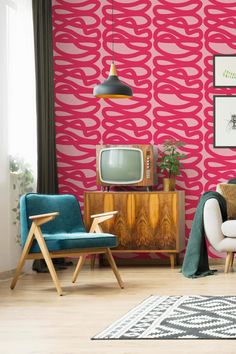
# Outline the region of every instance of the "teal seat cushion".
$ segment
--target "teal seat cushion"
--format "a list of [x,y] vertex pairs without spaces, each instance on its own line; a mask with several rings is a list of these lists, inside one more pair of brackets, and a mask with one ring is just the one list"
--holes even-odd
[[[118,246],[117,237],[111,234],[105,233],[92,233],[94,234],[88,233],[74,233],[70,234],[66,233],[59,233],[57,234],[43,234],[46,243],[49,251],[55,251],[73,249],[80,248],[84,249],[85,248],[110,248]],[[35,253],[40,252],[40,250],[36,240],[35,239],[31,248],[31,253]]]
[[[26,241],[32,222],[29,218],[30,216],[44,214],[54,212],[59,212],[59,215],[53,220],[42,225],[41,229],[49,251],[55,251],[72,249],[77,248],[92,248],[103,247],[107,248],[117,246],[117,237],[113,235],[101,233],[100,234],[92,233],[86,233],[81,213],[80,206],[75,196],[71,195],[47,195],[34,193],[30,193],[21,197],[20,204],[21,234],[21,243],[23,248]],[[29,253],[41,252],[36,240],[34,240]]]

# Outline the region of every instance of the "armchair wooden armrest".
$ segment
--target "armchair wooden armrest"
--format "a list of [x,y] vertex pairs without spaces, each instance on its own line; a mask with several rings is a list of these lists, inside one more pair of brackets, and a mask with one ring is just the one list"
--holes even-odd
[[102,233],[103,231],[100,225],[103,222],[114,217],[118,212],[119,211],[112,211],[110,212],[106,212],[104,213],[91,215],[91,219],[92,217],[94,219],[90,228],[89,232],[92,233]]
[[95,214],[90,216],[91,218],[100,217],[111,215],[111,217],[119,212],[117,211],[109,211],[111,212],[106,212],[98,214]]
[[53,212],[51,213],[41,214],[37,215],[29,216],[29,219],[33,221],[34,223],[38,225],[38,226],[48,222],[49,221],[54,220],[52,219],[56,219],[54,218],[59,215],[59,212]]

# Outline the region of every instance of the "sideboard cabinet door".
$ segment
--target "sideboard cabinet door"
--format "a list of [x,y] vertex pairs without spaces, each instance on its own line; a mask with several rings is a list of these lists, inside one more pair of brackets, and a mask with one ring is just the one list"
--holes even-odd
[[117,216],[103,223],[102,227],[105,232],[111,233],[117,235],[119,239],[119,246],[112,251],[116,251],[161,252],[178,253],[184,249],[185,222],[184,195],[184,191],[176,191],[172,192],[85,192],[85,201],[84,218],[87,229],[89,229],[91,222],[90,215],[97,214],[114,210],[118,211]]

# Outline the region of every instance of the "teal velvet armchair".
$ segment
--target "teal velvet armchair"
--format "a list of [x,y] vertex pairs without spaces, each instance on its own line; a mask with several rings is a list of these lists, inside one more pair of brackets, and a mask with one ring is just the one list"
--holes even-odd
[[93,222],[89,232],[86,232],[82,218],[79,204],[76,198],[71,195],[47,195],[30,193],[21,197],[20,204],[21,233],[22,249],[22,253],[17,267],[16,272],[11,284],[12,290],[15,286],[26,259],[40,259],[44,258],[55,286],[59,295],[62,295],[62,290],[51,258],[72,257],[79,257],[75,271],[72,278],[72,282],[75,282],[87,255],[91,255],[94,260],[94,255],[104,253],[107,257],[120,287],[124,287],[110,248],[117,246],[117,236],[103,232],[100,223],[113,217],[117,212],[115,211],[92,216]]

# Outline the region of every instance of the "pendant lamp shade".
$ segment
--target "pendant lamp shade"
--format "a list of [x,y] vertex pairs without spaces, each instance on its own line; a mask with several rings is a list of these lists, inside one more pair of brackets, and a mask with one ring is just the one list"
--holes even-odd
[[104,82],[98,85],[94,88],[93,95],[98,98],[131,98],[133,95],[132,89],[119,80],[116,69],[115,65],[112,61],[110,69],[109,76]]

